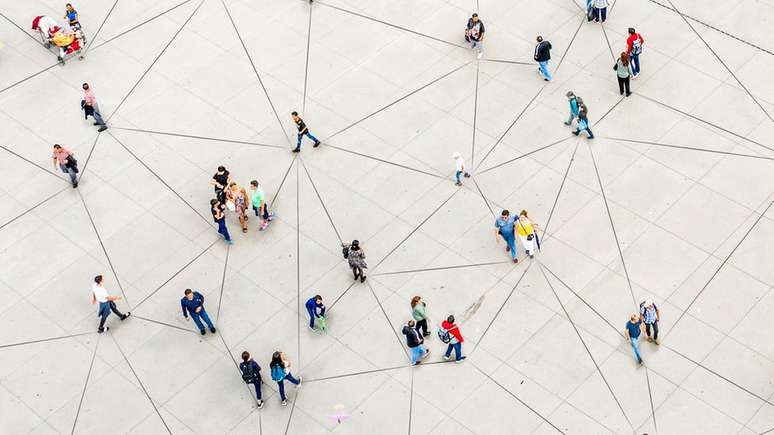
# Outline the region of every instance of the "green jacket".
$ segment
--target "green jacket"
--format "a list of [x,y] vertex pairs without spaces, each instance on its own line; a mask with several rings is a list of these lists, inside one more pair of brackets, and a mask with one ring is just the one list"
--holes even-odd
[[413,307],[412,314],[413,318],[417,321],[422,321],[420,320],[426,319],[425,304],[424,302],[420,302]]

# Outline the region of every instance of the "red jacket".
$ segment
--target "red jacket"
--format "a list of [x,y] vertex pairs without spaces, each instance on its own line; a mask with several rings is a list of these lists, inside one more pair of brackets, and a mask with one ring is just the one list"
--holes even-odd
[[627,39],[627,53],[631,53],[634,41],[638,39],[639,37],[640,41],[640,44],[643,45],[644,43],[644,39],[639,33],[635,33],[630,35]]
[[452,335],[456,338],[459,343],[463,343],[464,341],[458,326],[445,320],[444,320],[441,325],[442,328],[445,329]]

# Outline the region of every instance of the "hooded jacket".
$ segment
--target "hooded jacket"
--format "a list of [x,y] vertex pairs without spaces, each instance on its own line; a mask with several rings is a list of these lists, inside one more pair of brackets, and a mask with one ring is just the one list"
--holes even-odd
[[451,323],[445,320],[441,324],[442,328],[447,330],[456,340],[459,344],[464,342],[463,336],[462,336],[458,326],[455,324]]
[[422,345],[422,340],[419,336],[418,332],[413,328],[407,325],[405,325],[402,330],[402,332],[406,337],[407,347],[412,348]]
[[544,40],[536,45],[534,55],[534,59],[539,62],[543,62],[547,61],[551,59],[550,50],[552,47],[549,41]]

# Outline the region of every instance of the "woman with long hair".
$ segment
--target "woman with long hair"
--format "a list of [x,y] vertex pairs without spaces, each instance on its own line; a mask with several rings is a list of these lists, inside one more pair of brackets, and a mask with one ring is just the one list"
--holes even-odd
[[622,52],[619,58],[613,68],[617,72],[617,76],[620,94],[624,96],[624,89],[626,98],[631,95],[630,86],[631,68],[629,55],[625,52]]
[[426,311],[426,305],[424,301],[422,301],[420,296],[414,296],[411,301],[412,312],[412,316],[416,322],[415,328],[417,332],[421,331],[424,337],[430,336],[431,335],[428,329]]
[[294,378],[291,373],[291,363],[285,357],[284,352],[277,351],[273,353],[270,365],[271,378],[278,384],[279,391],[283,406],[287,405],[287,399],[285,394],[284,381],[286,380],[298,386],[302,381],[302,377]]

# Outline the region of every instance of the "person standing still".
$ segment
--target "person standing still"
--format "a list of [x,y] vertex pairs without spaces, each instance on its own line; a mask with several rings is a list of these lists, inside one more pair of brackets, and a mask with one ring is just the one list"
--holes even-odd
[[230,176],[230,172],[223,166],[218,166],[218,167],[210,182],[213,186],[216,197],[221,203],[226,203],[226,190],[229,185],[232,181]]
[[83,83],[82,88],[84,92],[84,96],[81,104],[85,114],[86,120],[90,115],[95,119],[94,126],[100,125],[98,132],[102,132],[108,128],[101,115],[93,92],[88,83]]
[[226,206],[216,199],[212,199],[210,202],[211,206],[211,211],[213,218],[214,222],[218,225],[218,233],[223,237],[227,244],[231,245],[233,242],[228,231],[225,221],[225,215],[224,213]]
[[58,144],[53,145],[53,153],[52,158],[55,171],[58,167],[63,172],[69,175],[70,181],[73,188],[78,188],[77,172],[78,174],[77,162],[71,152]]
[[302,139],[306,135],[310,139],[314,141],[313,147],[317,147],[322,143],[309,132],[308,128],[302,119],[301,119],[296,111],[293,111],[291,114],[292,118],[296,125],[298,130],[297,137],[297,146],[291,151],[296,152],[300,152]]
[[473,13],[467,24],[465,32],[465,38],[467,42],[471,43],[471,49],[477,50],[477,58],[481,59],[483,55],[483,42],[485,31],[484,24],[479,18],[477,13]]
[[643,361],[638,346],[638,338],[640,337],[642,329],[642,322],[637,314],[632,314],[628,323],[627,321],[625,332],[625,336],[630,342],[635,356],[638,364],[642,365]]
[[286,380],[298,386],[302,381],[302,377],[294,378],[291,372],[291,363],[285,357],[284,352],[277,351],[273,353],[270,365],[271,374],[272,378],[278,385],[282,406],[287,405],[287,398],[285,394],[284,381]]
[[428,322],[426,312],[426,305],[424,301],[422,301],[420,296],[414,296],[411,301],[412,312],[412,316],[416,322],[416,329],[418,333],[421,331],[423,336],[427,337],[431,335],[428,329]]
[[119,296],[111,296],[104,287],[104,280],[102,275],[97,275],[92,286],[92,296],[91,300],[92,304],[99,303],[98,317],[101,317],[98,329],[98,333],[102,333],[110,328],[105,326],[105,322],[111,311],[122,321],[131,315],[131,311],[124,314],[118,311],[115,301],[123,299]]
[[623,95],[625,90],[625,96],[627,97],[631,95],[630,86],[630,79],[631,75],[629,58],[627,52],[622,52],[619,58],[613,68],[617,73],[617,77],[620,94]]
[[239,366],[243,381],[247,384],[253,384],[256,390],[257,406],[259,409],[263,407],[263,403],[261,389],[262,380],[260,374],[261,369],[257,362],[252,359],[249,352],[243,351],[241,356],[243,361]]
[[353,240],[351,244],[344,246],[348,263],[353,272],[355,282],[359,278],[362,284],[366,279],[364,269],[367,269],[367,265],[365,261],[366,256],[363,250],[360,246],[358,240]]
[[206,331],[201,321],[202,319],[207,325],[211,333],[215,333],[216,329],[210,319],[203,305],[204,301],[204,297],[201,293],[186,289],[184,295],[180,302],[184,318],[188,321],[190,313],[190,318],[193,318],[194,322],[200,331],[201,335],[205,335]]
[[552,47],[549,41],[544,41],[542,36],[537,36],[536,40],[537,42],[534,52],[534,60],[538,62],[539,66],[539,70],[545,81],[550,81],[552,77],[548,69],[548,62],[550,59],[550,51]]
[[[658,337],[658,323],[660,320],[660,311],[656,305],[652,300],[647,300],[640,304],[640,313],[644,324],[648,342],[655,342],[656,346],[660,344]],[[653,330],[653,335],[651,339],[651,327]]]
[[515,218],[510,216],[509,210],[503,210],[500,217],[495,220],[495,230],[496,242],[499,243],[499,239],[498,236],[502,237],[506,243],[506,251],[511,253],[512,260],[514,263],[518,263],[517,254],[517,248],[515,242]]
[[632,67],[632,79],[636,79],[640,73],[640,64],[639,57],[642,52],[642,47],[644,43],[644,40],[640,34],[636,32],[634,28],[628,28],[629,37],[627,39],[627,52],[629,55]]
[[447,350],[444,355],[444,360],[449,360],[453,349],[455,353],[455,363],[460,363],[467,357],[462,355],[462,351],[461,349],[464,339],[459,329],[458,325],[455,324],[455,319],[453,315],[450,315],[446,320],[442,322],[441,327],[443,330],[447,331],[451,339],[448,344]]
[[261,219],[261,223],[258,230],[262,231],[268,228],[270,221],[273,220],[273,213],[269,213],[268,204],[266,201],[265,192],[260,186],[257,180],[253,180],[250,182],[251,196],[251,204],[255,215]]
[[309,329],[313,331],[315,330],[315,320],[325,316],[325,306],[322,302],[322,297],[319,295],[315,295],[315,296],[307,300],[305,304],[305,307],[310,318],[309,325]]
[[594,0],[594,21],[599,23],[600,19],[604,23],[606,20],[607,12],[607,8],[609,4],[608,0]]
[[423,359],[424,359],[429,355],[430,351],[422,346],[424,339],[419,333],[416,328],[414,320],[409,320],[407,324],[402,329],[402,334],[406,336],[406,343],[410,351],[411,361],[414,366],[419,365]]

